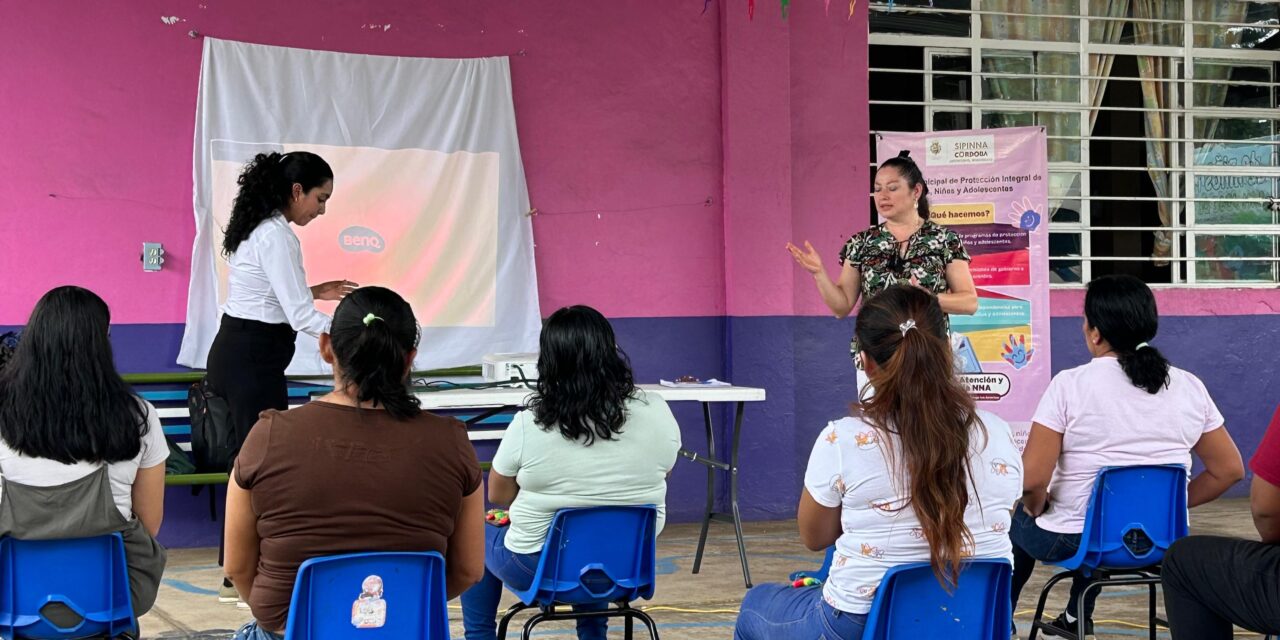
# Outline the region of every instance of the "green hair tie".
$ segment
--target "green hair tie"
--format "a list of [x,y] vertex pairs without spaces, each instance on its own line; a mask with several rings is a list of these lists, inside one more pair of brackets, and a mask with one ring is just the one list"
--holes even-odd
[[371,325],[373,321],[384,321],[381,317],[377,316],[373,313],[368,313],[363,319],[363,325],[367,326]]

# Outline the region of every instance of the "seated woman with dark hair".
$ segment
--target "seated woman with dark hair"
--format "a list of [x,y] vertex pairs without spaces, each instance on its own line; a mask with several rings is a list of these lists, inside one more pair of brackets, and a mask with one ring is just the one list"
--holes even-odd
[[309,558],[354,552],[395,551],[437,551],[446,557],[446,589],[451,599],[480,579],[483,563],[484,508],[479,464],[462,422],[424,412],[407,385],[420,330],[409,304],[391,290],[369,286],[350,293],[337,307],[330,331],[320,336],[320,354],[334,369],[334,390],[327,395],[290,411],[265,410],[237,456],[228,490],[226,517],[226,571],[257,619],[238,631],[236,640],[276,640],[284,634],[297,568]]
[[[564,507],[655,504],[658,508],[657,531],[662,529],[665,517],[666,477],[674,465],[680,445],[680,430],[665,400],[635,388],[629,361],[616,343],[610,323],[597,311],[584,305],[558,309],[547,321],[541,333],[536,388],[528,407],[513,418],[493,459],[487,495],[495,505],[511,505],[509,527],[485,527],[485,578],[461,596],[467,640],[493,640],[496,636],[495,618],[504,582],[516,589],[529,588],[554,514]],[[602,617],[578,620],[577,629],[579,640],[605,638],[606,622]]]
[[929,561],[940,584],[953,589],[964,558],[1010,559],[1008,528],[1011,507],[1021,487],[1021,468],[1009,424],[978,408],[955,374],[945,318],[937,298],[921,288],[894,284],[869,299],[856,316],[855,332],[863,366],[875,391],[865,389],[853,415],[827,424],[816,440],[807,463],[797,516],[801,541],[815,552],[836,545],[829,577],[821,587],[792,588],[789,584],[756,585],[745,595],[734,633],[735,640],[861,638],[873,600],[887,570],[898,565]]
[[109,337],[110,315],[106,303],[94,293],[80,287],[64,286],[47,292],[36,305],[10,360],[0,372],[0,473],[3,477],[3,493],[0,497],[0,534],[20,539],[56,539],[86,537],[121,532],[124,541],[134,613],[141,616],[153,606],[166,559],[165,551],[155,540],[163,518],[164,476],[168,449],[156,409],[136,395],[116,371]]
[[[1205,467],[1188,485],[1187,506],[1193,507],[1212,501],[1243,476],[1241,457],[1203,383],[1191,373],[1171,366],[1162,353],[1148,342],[1156,337],[1158,318],[1155,298],[1147,285],[1133,276],[1111,276],[1096,278],[1088,286],[1084,303],[1083,333],[1092,361],[1054,376],[1035,413],[1029,439],[1022,455],[1025,473],[1024,494],[1010,529],[1015,559],[1012,598],[1015,609],[1023,587],[1032,574],[1036,561],[1057,562],[1076,555],[1088,505],[1098,471],[1103,467],[1181,463],[1190,469],[1193,450]],[[1056,628],[1045,634],[1073,633],[1078,616],[1084,615],[1089,634],[1095,589],[1081,611],[1080,595],[1088,581],[1075,577],[1066,610],[1049,624]]]

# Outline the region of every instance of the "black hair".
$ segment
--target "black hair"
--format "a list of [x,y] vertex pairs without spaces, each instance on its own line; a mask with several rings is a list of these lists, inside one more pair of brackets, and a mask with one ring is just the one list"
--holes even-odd
[[9,360],[11,360],[19,339],[19,334],[16,332],[6,332],[0,335],[0,370],[2,370]]
[[898,156],[891,158],[880,165],[879,169],[890,168],[895,168],[907,182],[909,188],[913,190],[917,184],[923,188],[917,204],[917,210],[921,218],[928,220],[930,216],[930,207],[928,199],[929,187],[925,181],[921,170],[914,159],[910,158],[908,150],[903,150]]
[[232,206],[232,213],[225,232],[223,243],[223,254],[229,256],[247,239],[260,223],[268,219],[278,211],[283,211],[290,201],[293,184],[299,184],[305,193],[333,179],[333,173],[328,163],[318,155],[304,151],[295,151],[283,155],[276,152],[256,155],[243,169],[237,180],[239,189]]
[[329,333],[338,367],[358,402],[371,402],[376,406],[380,406],[397,419],[407,419],[420,414],[420,402],[408,387],[411,368],[410,353],[417,347],[420,334],[419,327],[411,307],[400,295],[389,289],[371,286],[357,289],[345,297],[337,307]]
[[0,373],[0,436],[14,450],[23,455],[70,464],[78,462],[111,463],[129,460],[140,454],[143,437],[148,433],[147,408],[116,371],[109,336],[110,314],[106,303],[90,290],[64,285],[48,292],[37,302],[10,361]]
[[1153,293],[1145,283],[1132,275],[1108,275],[1094,279],[1088,284],[1084,304],[1085,318],[1089,326],[1097,330],[1115,352],[1122,368],[1132,384],[1153,394],[1168,386],[1170,363],[1158,349],[1145,343],[1155,338],[1158,328],[1158,315],[1156,302]]
[[560,309],[549,317],[540,335],[540,351],[537,364],[538,378],[535,392],[529,403],[538,424],[547,432],[556,427],[564,438],[590,446],[596,439],[611,440],[620,433],[627,416],[626,402],[635,396],[636,389],[629,358],[616,344],[615,335],[607,319],[595,309],[581,304]]

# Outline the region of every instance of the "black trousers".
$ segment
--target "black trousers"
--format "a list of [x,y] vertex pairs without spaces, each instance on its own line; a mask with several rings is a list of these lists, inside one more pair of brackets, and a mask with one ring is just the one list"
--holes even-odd
[[[286,324],[271,324],[224,315],[207,359],[206,374],[213,391],[226,400],[229,408],[231,425],[236,438],[235,452],[239,451],[261,412],[268,409],[288,409],[287,381],[285,371],[294,354],[296,333]],[[223,566],[225,526],[220,529],[218,564]]]
[[1257,633],[1280,634],[1280,545],[1216,536],[1191,536],[1175,542],[1164,557],[1162,577],[1165,605],[1173,640],[1230,640],[1233,636],[1232,624]]
[[237,453],[262,410],[288,408],[287,383],[285,371],[294,354],[296,333],[286,324],[271,324],[224,315],[208,356],[206,369],[208,380],[214,391],[227,401],[231,416],[231,423],[236,439]]

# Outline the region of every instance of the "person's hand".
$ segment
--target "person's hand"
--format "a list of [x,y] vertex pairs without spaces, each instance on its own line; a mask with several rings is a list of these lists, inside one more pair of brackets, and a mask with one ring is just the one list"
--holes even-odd
[[336,301],[340,300],[353,291],[359,286],[357,283],[346,280],[337,280],[323,283],[310,287],[314,299],[319,300]]
[[822,272],[823,268],[820,256],[809,242],[805,241],[805,249],[803,250],[788,241],[786,247],[798,264],[807,271],[812,274],[816,275]]

